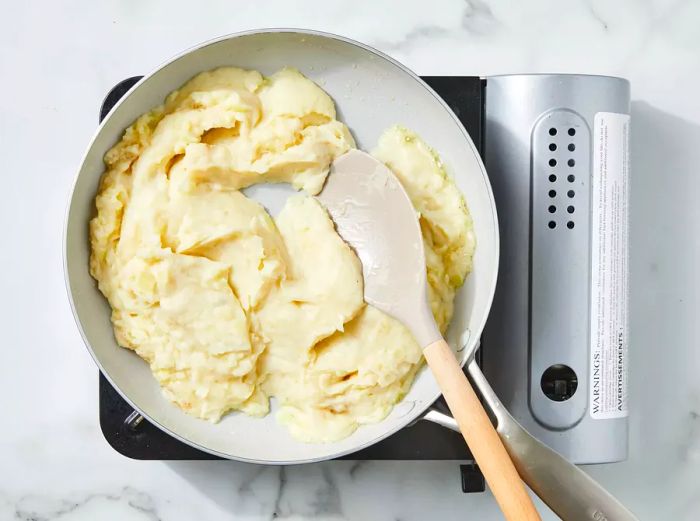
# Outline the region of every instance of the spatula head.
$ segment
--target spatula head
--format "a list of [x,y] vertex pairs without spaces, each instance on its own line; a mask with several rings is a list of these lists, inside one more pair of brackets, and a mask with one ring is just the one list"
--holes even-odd
[[341,237],[354,249],[361,261],[363,269],[365,298],[367,302],[399,320],[409,328],[422,348],[441,337],[433,318],[427,298],[426,269],[423,242],[418,217],[407,193],[391,170],[367,153],[357,150],[352,150],[335,160],[325,185],[318,197],[331,216]]

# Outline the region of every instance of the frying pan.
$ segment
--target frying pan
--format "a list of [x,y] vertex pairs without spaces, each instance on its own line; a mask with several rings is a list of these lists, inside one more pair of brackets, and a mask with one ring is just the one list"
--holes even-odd
[[[110,308],[88,272],[89,254],[88,222],[94,214],[94,200],[102,172],[104,153],[121,138],[124,129],[140,115],[163,102],[166,95],[200,72],[223,66],[257,69],[267,76],[285,66],[293,66],[319,84],[336,102],[339,118],[349,126],[360,148],[373,149],[382,131],[397,122],[417,131],[428,143],[435,147],[466,199],[473,218],[477,244],[472,272],[456,297],[454,316],[446,337],[462,366],[466,364],[498,421],[499,430],[523,478],[551,505],[582,507],[573,494],[566,494],[560,484],[576,477],[570,487],[594,486],[591,479],[534,439],[504,411],[473,360],[495,291],[499,254],[499,234],[494,200],[485,168],[467,132],[443,100],[415,74],[392,59],[360,43],[330,34],[307,31],[273,29],[240,33],[216,39],[184,52],[143,78],[112,109],[94,135],[77,174],[67,214],[64,242],[64,267],[71,306],[83,339],[100,370],[125,400],[153,424],[183,442],[220,457],[261,464],[290,464],[327,460],[351,453],[381,440],[422,417],[455,429],[452,418],[429,408],[441,394],[430,372],[420,370],[407,396],[379,423],[363,426],[344,440],[323,444],[309,444],[296,441],[274,418],[275,403],[271,414],[260,419],[233,412],[214,425],[188,415],[164,398],[146,363],[133,352],[117,346],[110,321]],[[607,505],[596,505],[600,512],[612,514]]]

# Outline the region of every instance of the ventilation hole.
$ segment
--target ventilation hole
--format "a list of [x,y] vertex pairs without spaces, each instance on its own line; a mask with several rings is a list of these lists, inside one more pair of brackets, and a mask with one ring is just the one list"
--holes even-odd
[[557,161],[553,158],[549,160],[549,166],[551,167],[555,167],[557,163]]
[[573,152],[575,150],[575,146],[572,142],[571,144],[569,144],[567,148],[568,148],[569,151]]
[[552,174],[550,175],[549,176],[549,181],[551,182],[555,182],[557,178],[556,175]]
[[577,131],[573,128],[569,128],[568,131],[568,135],[570,136],[574,136],[576,132]]
[[575,192],[573,190],[569,190],[567,193],[567,195],[569,198],[573,198],[575,196]]
[[549,146],[549,150],[552,151],[556,151],[557,147],[555,143],[550,143]]
[[569,159],[567,162],[567,163],[569,167],[573,167],[575,164],[575,160],[573,159]]
[[554,205],[550,205],[548,209],[549,213],[555,213],[556,211],[556,207]]
[[572,174],[571,174],[567,176],[567,180],[570,182],[574,182],[575,180],[575,176]]
[[567,208],[567,212],[570,214],[574,213],[575,210],[574,206],[568,206]]
[[557,129],[555,128],[550,128],[549,131],[549,135],[551,136],[555,136],[557,133]]
[[552,221],[549,221],[548,226],[550,229],[554,229],[556,226],[556,222]]
[[552,198],[556,197],[556,191],[554,190],[550,190],[549,193],[549,197]]
[[573,229],[574,227],[575,226],[573,221],[569,221],[568,223],[567,221],[567,228],[569,229]]

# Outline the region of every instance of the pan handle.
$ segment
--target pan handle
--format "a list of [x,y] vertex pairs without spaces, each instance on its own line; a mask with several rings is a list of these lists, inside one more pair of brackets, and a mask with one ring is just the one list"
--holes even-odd
[[[476,386],[480,391],[488,408],[496,419],[497,430],[521,477],[540,498],[558,515],[565,521],[637,521],[636,517],[599,484],[579,468],[536,439],[519,424],[501,404],[476,362],[472,360],[468,365],[469,372]],[[451,416],[435,408],[431,408],[422,418],[459,432],[457,424]]]

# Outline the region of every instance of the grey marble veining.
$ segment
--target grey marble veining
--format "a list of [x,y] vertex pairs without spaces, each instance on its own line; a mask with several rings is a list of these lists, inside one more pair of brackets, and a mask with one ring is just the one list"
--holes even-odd
[[[285,469],[224,462],[141,462],[124,459],[107,446],[97,424],[97,380],[95,368],[74,326],[63,286],[61,242],[63,216],[72,178],[96,124],[98,106],[109,87],[124,77],[144,73],[180,50],[218,35],[254,27],[295,26],[336,32],[375,45],[421,74],[491,74],[513,72],[577,72],[619,75],[631,79],[633,103],[631,229],[630,459],[624,463],[586,468],[644,519],[697,520],[700,516],[700,353],[698,335],[700,236],[700,101],[700,1],[615,1],[391,0],[373,2],[319,1],[247,3],[224,0],[196,3],[182,0],[142,2],[68,0],[64,2],[17,2],[4,5],[0,25],[0,142],[3,150],[1,222],[5,223],[0,260],[0,327],[4,359],[0,367],[0,406],[4,417],[0,434],[0,520],[67,521],[102,520],[314,519],[413,520],[501,519],[490,494],[462,495],[455,462],[333,462]],[[538,502],[547,519],[555,518]]]

